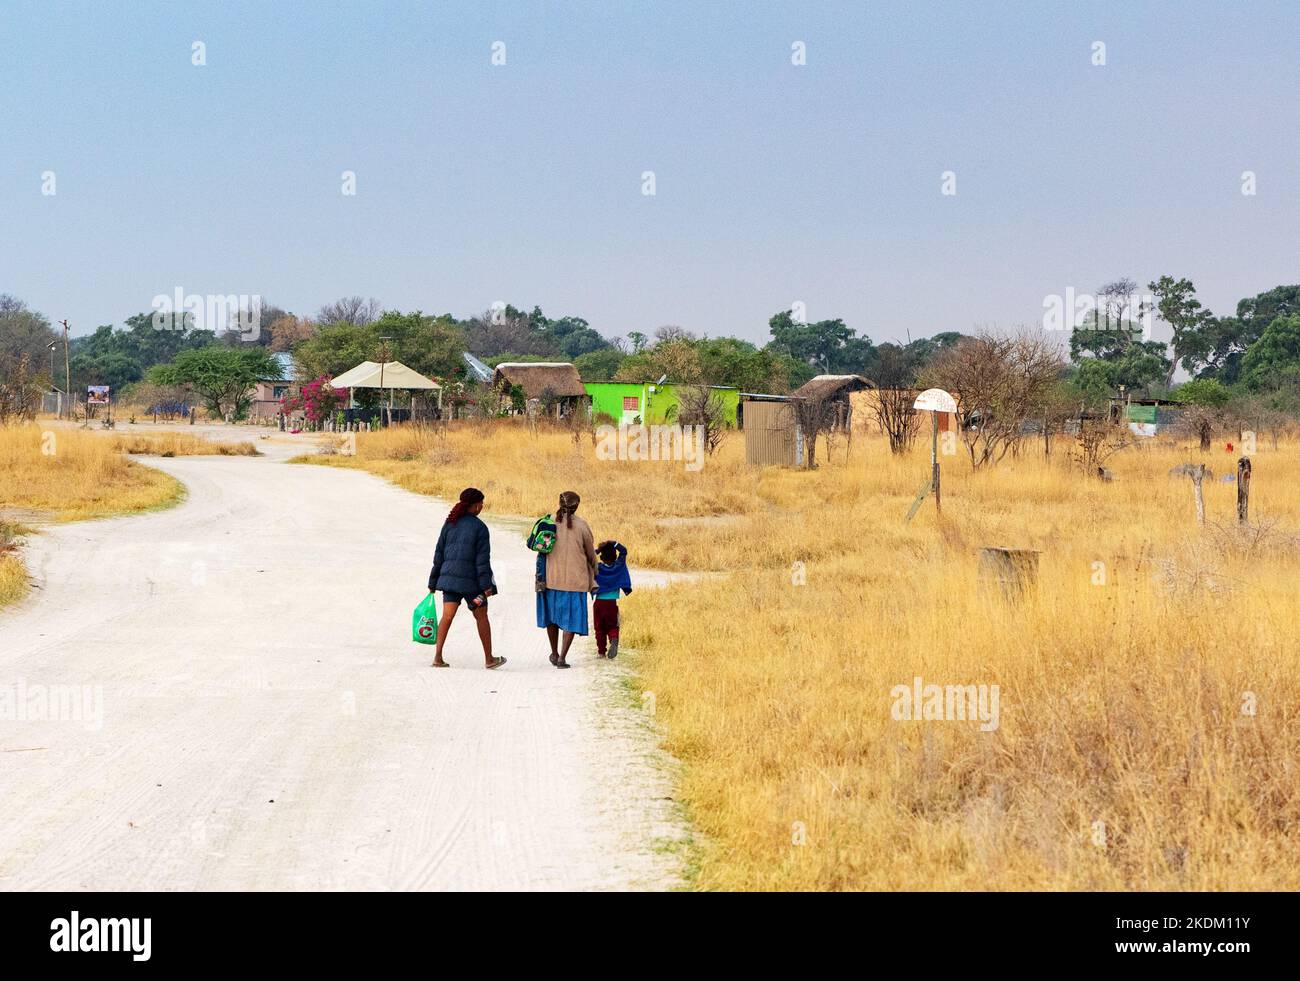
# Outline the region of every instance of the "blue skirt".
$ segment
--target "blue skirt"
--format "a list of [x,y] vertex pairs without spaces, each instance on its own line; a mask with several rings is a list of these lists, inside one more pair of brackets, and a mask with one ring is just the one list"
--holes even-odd
[[553,624],[563,630],[582,636],[588,635],[588,616],[587,593],[583,591],[571,591],[549,589],[536,594],[537,626],[543,628]]

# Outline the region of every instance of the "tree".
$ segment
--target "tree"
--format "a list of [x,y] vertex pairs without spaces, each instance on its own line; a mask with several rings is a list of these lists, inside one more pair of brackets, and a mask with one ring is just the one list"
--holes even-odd
[[873,361],[866,375],[875,385],[873,411],[878,424],[887,437],[891,453],[901,453],[909,448],[917,435],[919,420],[913,405],[922,349],[909,344],[905,347],[887,342],[876,346]]
[[669,381],[685,384],[696,383],[704,380],[698,352],[694,341],[680,337],[661,341],[639,353],[625,357],[615,376],[618,381],[632,382],[655,381],[665,375]]
[[254,385],[261,380],[281,380],[282,374],[280,364],[262,347],[231,348],[223,346],[210,346],[180,353],[170,364],[155,366],[150,372],[150,382],[161,385],[186,385],[191,387],[216,416],[242,418],[250,405]]
[[783,393],[789,389],[788,381],[793,359],[788,355],[770,348],[759,348],[751,342],[731,337],[703,338],[695,343],[701,377],[707,384],[734,387],[747,392]]
[[772,346],[809,365],[819,373],[828,374],[862,373],[866,368],[872,355],[872,344],[869,338],[858,335],[840,319],[825,320],[814,323],[797,323],[793,319],[790,311],[782,311],[769,319]]
[[549,358],[559,358],[562,352],[544,330],[535,329],[528,315],[510,306],[503,311],[487,310],[463,323],[467,349],[476,356],[485,360],[499,357],[505,354]]
[[317,329],[317,324],[310,318],[299,318],[291,314],[286,314],[271,322],[266,332],[269,339],[268,347],[273,353],[289,352],[298,344],[313,337]]
[[27,361],[22,373],[26,379],[48,367],[50,356],[49,345],[60,341],[60,335],[52,329],[46,317],[29,309],[24,302],[8,294],[0,294],[0,379],[17,371],[21,362]]
[[1174,372],[1179,364],[1194,374],[1207,363],[1215,319],[1212,313],[1204,308],[1196,297],[1193,283],[1187,279],[1176,280],[1166,275],[1147,285],[1156,297],[1156,307],[1161,318],[1170,325],[1173,335],[1171,346],[1173,354],[1165,379],[1166,386],[1172,385]]
[[1264,329],[1258,340],[1247,349],[1241,361],[1241,380],[1248,389],[1259,391],[1294,381],[1300,374],[1300,313],[1288,316],[1279,316]]
[[839,410],[833,392],[828,391],[795,400],[790,403],[799,430],[802,434],[804,442],[806,467],[814,470],[817,465],[815,459],[818,436],[825,435],[829,447],[830,434],[839,420]]
[[450,315],[430,316],[418,311],[407,314],[389,311],[377,320],[363,326],[344,321],[320,327],[314,335],[294,348],[295,360],[305,377],[335,376],[365,361],[379,361],[384,358],[385,346],[390,359],[400,361],[421,374],[442,378],[458,377],[464,373],[462,354],[465,350],[465,336],[460,324]]
[[922,375],[925,387],[940,387],[954,394],[964,428],[960,431],[973,469],[999,462],[1021,439],[1024,422],[1038,416],[1065,367],[1057,348],[1040,333],[1026,333],[1008,336],[985,333],[965,340],[941,353]]
[[14,419],[21,421],[33,419],[39,406],[42,387],[31,373],[29,359],[25,353],[11,362],[7,370],[0,374],[0,425]]
[[677,390],[678,398],[675,415],[677,423],[683,426],[697,426],[702,428],[704,445],[708,454],[712,455],[727,433],[725,405],[716,391],[706,384],[683,386]]
[[1222,383],[1213,379],[1199,379],[1186,382],[1174,392],[1175,398],[1185,406],[1178,420],[1178,428],[1198,436],[1201,451],[1210,450],[1212,434],[1224,423],[1226,415],[1224,410],[1231,400],[1231,393]]
[[379,318],[381,311],[380,302],[374,298],[364,298],[360,296],[350,296],[338,299],[321,307],[315,319],[319,325],[328,326],[340,323],[348,323],[358,326],[365,326]]
[[573,360],[584,382],[605,382],[613,379],[625,357],[618,349],[611,346],[596,351],[583,354]]

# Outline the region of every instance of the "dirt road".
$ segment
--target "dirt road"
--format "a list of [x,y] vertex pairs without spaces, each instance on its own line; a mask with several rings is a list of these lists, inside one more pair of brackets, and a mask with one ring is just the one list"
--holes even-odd
[[547,664],[544,634],[533,626],[532,560],[515,525],[493,524],[494,567],[503,593],[490,604],[497,651],[510,659],[505,669],[485,672],[471,617],[463,613],[453,626],[446,671],[429,668],[433,650],[410,643],[410,612],[424,592],[434,541],[447,507],[359,472],[286,464],[293,447],[263,441],[264,458],[179,458],[151,461],[186,484],[189,498],[175,509],[143,516],[53,527],[30,540],[27,559],[39,590],[0,622],[0,736],[0,889],[430,889],[663,888],[675,885],[678,861],[666,843],[682,837],[663,766],[643,716],[619,688],[620,663],[599,662],[581,640],[575,644],[575,670],[560,673]]

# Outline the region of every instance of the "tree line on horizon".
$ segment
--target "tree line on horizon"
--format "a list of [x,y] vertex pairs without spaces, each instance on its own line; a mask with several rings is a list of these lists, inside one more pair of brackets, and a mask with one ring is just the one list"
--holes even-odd
[[[734,386],[744,391],[785,394],[818,374],[858,374],[882,389],[909,389],[921,384],[939,360],[974,337],[953,330],[914,340],[876,343],[838,318],[809,322],[785,309],[768,319],[769,340],[762,345],[736,337],[699,335],[675,325],[608,338],[579,316],[548,317],[540,307],[499,306],[470,317],[385,310],[377,300],[352,295],[325,305],[312,315],[301,315],[264,303],[256,338],[196,329],[188,315],[177,315],[171,329],[159,330],[150,311],[70,340],[71,369],[75,388],[107,384],[115,391],[179,388],[198,375],[230,374],[232,383],[278,377],[281,368],[272,354],[291,352],[301,381],[334,376],[365,360],[394,359],[439,380],[466,380],[465,351],[492,365],[506,361],[573,361],[585,381],[643,381],[665,376],[677,382]],[[1201,305],[1189,280],[1163,276],[1150,284],[1153,313],[1172,328],[1170,342],[1148,340],[1132,316],[1137,283],[1125,277],[1102,286],[1092,319],[1073,325],[1056,374],[1057,397],[1080,406],[1096,405],[1122,391],[1139,396],[1172,396],[1174,373],[1181,366],[1194,383],[1187,392],[1208,403],[1246,396],[1267,397],[1276,409],[1300,415],[1300,285],[1281,286],[1238,302],[1234,316],[1217,317]],[[0,376],[11,389],[16,375],[48,387],[63,382],[61,335],[45,316],[8,294],[0,295]],[[58,348],[51,375],[50,344]]]

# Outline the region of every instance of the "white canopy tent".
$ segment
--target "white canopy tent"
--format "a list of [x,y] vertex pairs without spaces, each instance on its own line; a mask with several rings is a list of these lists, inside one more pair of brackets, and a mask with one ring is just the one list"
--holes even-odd
[[[351,403],[351,390],[359,388],[386,389],[390,392],[388,408],[392,409],[392,394],[394,390],[430,390],[438,392],[438,404],[441,409],[441,385],[397,361],[376,363],[371,361],[366,361],[331,380],[329,385],[337,390],[348,390]],[[414,394],[411,401],[414,410]]]

